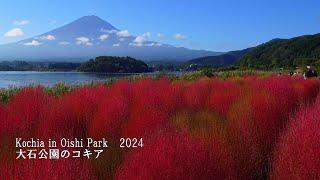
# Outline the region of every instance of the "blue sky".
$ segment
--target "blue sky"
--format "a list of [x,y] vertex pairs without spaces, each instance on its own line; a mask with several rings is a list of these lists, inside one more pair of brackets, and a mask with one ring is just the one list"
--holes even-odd
[[[140,35],[147,32],[151,32],[151,39],[164,43],[196,49],[204,49],[216,51],[225,51],[241,49],[259,44],[275,38],[288,38],[306,34],[314,34],[320,32],[320,0],[128,0],[124,1],[120,0],[79,0],[75,1],[67,0],[30,0],[26,1],[22,0],[5,0],[0,2],[0,44],[4,44],[20,40],[38,35],[68,23],[76,19],[86,15],[96,15],[109,22],[119,29],[128,30],[134,35]],[[20,30],[15,29],[14,34],[21,36],[10,37],[5,33],[17,27]],[[158,37],[157,33],[161,33],[164,37]],[[176,34],[180,34],[180,38],[176,38]]]

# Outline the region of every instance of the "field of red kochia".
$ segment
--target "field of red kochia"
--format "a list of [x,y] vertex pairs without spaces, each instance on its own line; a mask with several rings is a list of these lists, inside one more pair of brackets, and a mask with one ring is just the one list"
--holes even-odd
[[[166,78],[154,80],[149,78],[133,82],[118,81],[112,85],[85,86],[59,96],[48,95],[41,87],[25,88],[15,95],[6,103],[0,104],[0,165],[1,179],[41,179],[45,177],[57,179],[185,179],[320,179],[320,95],[317,99],[320,88],[320,80],[312,79],[305,80],[297,77],[271,76],[268,77],[247,77],[224,80],[214,79],[203,79],[196,81],[170,81]],[[15,137],[47,139],[74,138],[106,138],[111,146],[97,159],[89,160],[85,158],[50,160],[30,160],[16,159]],[[143,148],[119,149],[119,140],[119,138],[143,138]]]

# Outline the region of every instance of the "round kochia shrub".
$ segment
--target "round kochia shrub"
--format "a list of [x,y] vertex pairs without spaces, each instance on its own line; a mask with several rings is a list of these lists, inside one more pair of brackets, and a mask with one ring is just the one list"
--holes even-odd
[[300,179],[320,179],[320,101],[319,99],[313,108],[305,109],[298,113],[297,118],[290,123],[287,130],[283,135],[276,150],[273,165],[273,169],[271,175],[271,179],[275,180],[282,179],[293,179],[291,180]]
[[207,98],[208,98],[208,106],[213,110],[217,112],[220,116],[225,117],[230,107],[239,96],[240,94],[239,86],[233,82],[231,81],[224,81],[216,80],[210,83],[212,83],[212,90],[210,94]]
[[54,180],[63,179],[70,180],[75,179],[79,179],[83,180],[90,179],[97,179],[92,172],[90,165],[86,159],[79,159],[73,160],[69,159],[49,160],[50,159],[45,160],[17,160],[13,163],[5,163],[7,164],[1,163],[0,165],[1,179],[56,179]]
[[[0,101],[0,120],[3,120],[4,118],[4,113],[5,107]],[[0,126],[0,137],[1,135],[2,130],[3,132],[4,127],[2,126]],[[0,123],[2,124],[1,121]]]
[[[315,79],[301,80],[301,78],[298,84],[296,80],[295,83],[294,87],[297,95],[297,97],[298,99],[301,104],[308,104],[313,103],[315,98],[319,92],[320,84],[319,80]],[[295,79],[297,80],[299,79]]]
[[116,179],[120,180],[125,179],[170,179],[214,179],[218,180],[231,179],[235,178],[232,161],[225,147],[218,141],[214,142],[211,147],[207,147],[198,139],[192,139],[188,134],[166,133],[162,133],[152,141],[145,142],[145,146],[141,149],[137,149],[132,152],[126,157],[124,162],[118,170],[116,174]]
[[143,108],[139,111],[131,113],[129,120],[127,124],[123,129],[123,137],[144,137],[152,135],[152,134],[157,132],[168,127],[169,120],[169,116],[167,112],[163,110],[152,107],[148,107],[150,108]]
[[44,106],[38,129],[38,136],[45,138],[57,138],[70,136],[79,137],[85,137],[87,134],[87,129],[92,119],[93,114],[96,111],[97,105],[101,100],[103,96],[107,91],[107,86],[98,86],[93,88],[89,87],[83,87],[62,96],[58,97],[48,105],[44,105]]
[[3,109],[1,114],[0,125],[1,126],[0,137],[4,135],[5,136],[10,136],[19,135],[19,137],[32,137],[38,127],[39,122],[41,118],[41,114],[46,107],[50,106],[51,102],[52,102],[52,98],[45,94],[40,86],[33,88],[26,88],[14,96],[12,98],[8,103]]
[[182,95],[183,99],[182,104],[183,102],[184,107],[190,111],[194,111],[196,112],[201,110],[206,107],[207,103],[207,100],[209,96],[211,91],[211,87],[210,85],[211,81],[206,79],[202,79],[204,80],[200,80],[197,82],[190,83],[186,83],[185,82],[186,86]]
[[212,139],[218,138],[222,140],[222,141],[226,141],[226,135],[225,120],[220,117],[217,113],[207,110],[203,111],[202,111],[195,113],[191,113],[186,111],[182,111],[178,112],[171,117],[171,123],[173,127],[174,128],[179,131],[186,131],[193,137],[201,138],[203,141],[210,144],[212,141]]
[[[278,140],[290,119],[302,105],[312,105],[319,90],[319,81],[315,79],[306,80],[284,76],[271,76],[269,77],[249,77],[230,80],[204,79],[195,82],[191,81],[170,81],[166,79],[154,79],[148,78],[133,82],[119,81],[109,86],[104,85],[79,87],[59,96],[54,96],[44,93],[42,88],[25,88],[11,98],[6,104],[0,105],[0,144],[0,163],[0,171],[3,178],[19,178],[23,177],[36,178],[42,177],[46,174],[53,175],[53,170],[60,172],[52,177],[57,178],[80,178],[117,179],[242,179],[267,179],[270,175],[270,167],[273,162],[273,179],[283,179],[288,177],[294,179],[315,179],[319,174],[319,118],[319,108],[300,112],[299,119],[292,123],[275,151]],[[13,157],[15,150],[13,146],[14,137],[34,137],[42,139],[79,138],[91,137],[97,139],[104,137],[109,141],[109,147],[98,159],[60,162],[42,161],[18,161]],[[144,138],[144,148],[119,148],[119,137],[138,138]],[[316,106],[320,107],[320,97]]]
[[95,138],[100,138],[104,137],[111,138],[119,138],[122,126],[127,120],[129,115],[131,98],[131,91],[130,86],[128,82],[121,81],[117,83],[109,89],[107,95],[103,96],[100,101],[96,106],[96,111],[93,116],[88,128],[88,135]]
[[233,150],[233,156],[237,163],[237,168],[238,176],[243,179],[254,178],[262,178],[267,176],[267,170],[269,161],[271,157],[274,146],[284,123],[284,117],[283,119],[281,108],[277,106],[276,98],[265,91],[258,91],[255,89],[251,89],[246,92],[232,105],[227,116],[227,132],[229,136],[229,141]]

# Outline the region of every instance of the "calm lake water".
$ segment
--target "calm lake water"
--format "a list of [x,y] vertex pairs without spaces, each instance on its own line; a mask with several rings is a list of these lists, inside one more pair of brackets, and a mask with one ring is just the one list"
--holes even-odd
[[74,85],[89,83],[92,81],[101,81],[106,80],[112,78],[119,78],[132,75],[134,74],[104,74],[92,73],[70,72],[44,72],[22,71],[0,71],[0,88],[19,87],[34,85],[51,86],[55,85],[55,84],[63,82],[67,84]]

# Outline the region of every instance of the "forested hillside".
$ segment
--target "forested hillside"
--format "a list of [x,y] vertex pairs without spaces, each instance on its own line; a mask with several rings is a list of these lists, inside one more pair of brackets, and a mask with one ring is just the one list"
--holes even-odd
[[237,62],[236,64],[240,66],[240,67],[265,69],[279,67],[292,67],[310,65],[320,66],[320,34],[302,36],[290,39],[276,39],[272,40],[253,49]]

